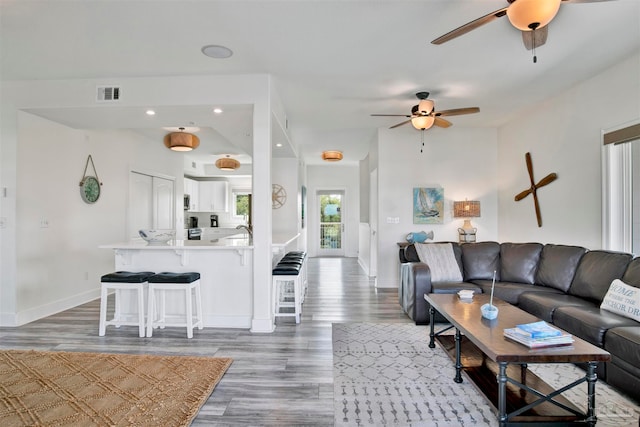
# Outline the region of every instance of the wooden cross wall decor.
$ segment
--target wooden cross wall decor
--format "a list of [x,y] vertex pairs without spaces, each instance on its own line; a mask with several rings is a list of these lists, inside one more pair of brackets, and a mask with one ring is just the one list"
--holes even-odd
[[557,179],[557,173],[551,173],[545,177],[536,184],[534,180],[533,170],[531,156],[528,151],[525,156],[527,168],[530,180],[531,187],[521,192],[515,196],[515,201],[519,201],[523,199],[530,194],[533,194],[533,196],[538,227],[542,226],[541,214],[537,194],[537,190],[542,187],[552,182]]

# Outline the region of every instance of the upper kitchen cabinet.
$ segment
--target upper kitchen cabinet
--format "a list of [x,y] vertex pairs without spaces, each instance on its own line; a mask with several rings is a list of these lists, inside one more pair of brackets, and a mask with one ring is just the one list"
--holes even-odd
[[228,201],[228,182],[224,181],[199,181],[199,194],[198,209],[202,212],[228,212],[229,208]]
[[139,172],[130,171],[129,194],[129,237],[139,237],[138,230],[143,229],[175,229],[174,217],[175,205],[174,184],[174,180],[168,177],[161,177]]
[[188,211],[199,211],[198,201],[199,199],[199,185],[198,181],[184,177],[184,194],[189,196],[189,204]]

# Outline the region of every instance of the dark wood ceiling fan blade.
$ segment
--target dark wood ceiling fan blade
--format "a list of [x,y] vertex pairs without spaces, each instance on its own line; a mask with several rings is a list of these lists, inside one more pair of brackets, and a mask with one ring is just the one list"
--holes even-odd
[[556,180],[557,178],[557,174],[555,173],[551,173],[545,177],[537,184],[537,188],[539,188],[548,184]]
[[531,194],[532,189],[527,189],[517,194],[514,199],[515,201],[519,201],[523,199],[530,194]]
[[395,125],[392,126],[388,129],[393,129],[406,124],[412,121],[411,120],[411,119],[404,121]]
[[434,120],[434,125],[439,127],[446,128],[452,126],[452,123],[446,120],[439,117],[435,117]]
[[[528,151],[525,155],[526,165],[532,188],[535,188],[535,183],[534,179],[532,162],[530,153]],[[535,191],[534,194],[535,196]]]
[[463,35],[496,19],[506,15],[506,11],[508,7],[504,8],[500,9],[474,20],[455,29],[433,40],[431,43],[437,45],[447,42],[453,39]]
[[451,109],[447,110],[437,111],[435,113],[436,116],[449,116],[469,114],[477,113],[481,110],[477,107],[468,107],[466,108]]
[[371,114],[371,116],[384,117],[411,117],[411,115],[403,114]]
[[545,44],[547,40],[548,32],[548,25],[545,26],[534,31],[522,31],[522,38],[526,49],[529,50],[539,47]]

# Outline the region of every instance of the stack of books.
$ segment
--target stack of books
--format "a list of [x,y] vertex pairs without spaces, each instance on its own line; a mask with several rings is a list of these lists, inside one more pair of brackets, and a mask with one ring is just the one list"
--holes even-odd
[[518,325],[514,328],[508,328],[504,330],[504,336],[518,342],[531,348],[536,348],[563,345],[568,345],[574,342],[572,335],[551,326],[544,321]]

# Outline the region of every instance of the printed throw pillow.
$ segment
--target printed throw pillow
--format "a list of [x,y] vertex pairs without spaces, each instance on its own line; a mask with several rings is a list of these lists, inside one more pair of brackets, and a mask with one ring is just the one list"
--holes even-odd
[[637,321],[640,321],[640,289],[629,285],[618,279],[615,279],[611,284],[601,304],[600,308]]

